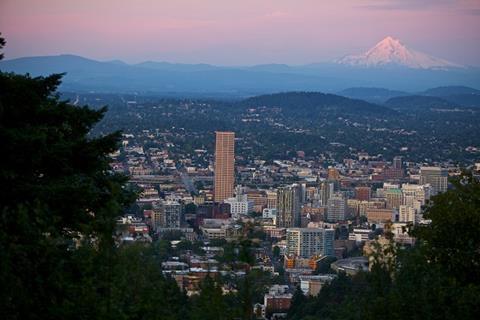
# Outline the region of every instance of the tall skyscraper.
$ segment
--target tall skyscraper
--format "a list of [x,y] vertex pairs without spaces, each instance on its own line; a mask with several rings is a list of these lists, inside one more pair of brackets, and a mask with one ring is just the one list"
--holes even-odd
[[217,130],[216,135],[215,162],[214,174],[215,178],[214,187],[214,202],[221,202],[226,199],[233,197],[234,183],[234,140],[235,136],[234,132],[218,132]]
[[421,167],[420,172],[420,184],[430,184],[432,188],[432,195],[435,195],[441,192],[446,192],[448,185],[448,174],[447,170],[443,169],[440,167]]
[[300,219],[301,193],[301,187],[296,184],[292,184],[294,185],[283,187],[278,189],[277,194],[277,219],[276,221],[277,227],[286,228],[299,227],[301,223]]

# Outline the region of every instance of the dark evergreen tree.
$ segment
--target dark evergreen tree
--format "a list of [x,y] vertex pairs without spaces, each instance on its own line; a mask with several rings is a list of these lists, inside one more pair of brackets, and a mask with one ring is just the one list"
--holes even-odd
[[293,295],[291,303],[291,306],[288,312],[288,316],[291,317],[296,314],[300,312],[299,308],[302,308],[305,302],[306,302],[306,298],[303,292],[299,286],[297,286]]
[[200,285],[200,294],[192,299],[192,305],[191,320],[199,320],[208,319],[217,320],[232,319],[232,314],[228,312],[226,303],[222,293],[222,289],[218,282],[213,279],[210,275],[207,275]]
[[[0,146],[2,153],[0,160],[0,183],[4,189],[0,194],[0,280],[3,284],[0,290],[1,309],[13,318],[63,318],[68,309],[79,298],[76,294],[72,296],[69,288],[75,284],[90,285],[74,278],[76,249],[83,244],[97,254],[113,248],[112,235],[116,217],[134,197],[124,188],[125,178],[115,174],[109,168],[109,154],[116,149],[119,133],[89,139],[88,134],[93,125],[101,119],[107,109],[93,110],[86,107],[76,107],[58,99],[55,92],[62,75],[35,78],[0,72]],[[108,271],[89,291],[104,295],[108,289],[100,287],[108,282]],[[98,274],[106,270],[99,265]],[[105,259],[113,256],[105,252]]]
[[[126,187],[126,177],[114,173],[110,168],[110,154],[117,149],[119,132],[95,137],[89,135],[92,128],[105,115],[106,109],[93,110],[87,107],[77,107],[59,99],[56,91],[62,75],[32,78],[28,75],[18,75],[0,72],[0,172],[0,275],[0,316],[5,319],[185,319],[188,314],[186,299],[174,281],[163,277],[160,263],[170,249],[169,244],[149,247],[137,246],[116,248],[113,236],[116,217],[135,200],[136,194]],[[0,50],[6,42],[0,38]]]

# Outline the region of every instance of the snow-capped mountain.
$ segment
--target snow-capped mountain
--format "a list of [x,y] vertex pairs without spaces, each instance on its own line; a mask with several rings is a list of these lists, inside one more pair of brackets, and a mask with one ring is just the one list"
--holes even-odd
[[363,54],[357,55],[349,55],[335,61],[336,63],[345,65],[367,67],[379,67],[389,65],[395,65],[418,69],[437,69],[460,68],[463,66],[417,51],[413,50],[407,47],[398,40],[388,36],[377,44],[372,48]]

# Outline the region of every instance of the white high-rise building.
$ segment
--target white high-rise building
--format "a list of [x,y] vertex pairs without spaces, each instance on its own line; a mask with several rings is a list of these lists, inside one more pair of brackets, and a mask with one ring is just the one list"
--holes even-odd
[[334,229],[316,228],[289,228],[287,231],[287,254],[288,254],[303,258],[311,258],[312,256],[319,255],[323,256],[328,255],[334,255],[334,237],[335,233]]

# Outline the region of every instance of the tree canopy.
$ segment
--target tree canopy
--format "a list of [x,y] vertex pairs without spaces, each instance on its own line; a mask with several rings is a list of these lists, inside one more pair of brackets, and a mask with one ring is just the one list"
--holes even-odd
[[[114,242],[113,234],[116,219],[136,197],[126,186],[126,177],[114,173],[109,166],[110,154],[117,149],[119,131],[103,136],[91,137],[90,131],[106,112],[106,107],[95,111],[86,106],[78,107],[60,99],[56,91],[63,75],[39,77],[0,72],[0,146],[2,153],[0,160],[0,249],[0,308],[3,319],[144,319],[184,319],[187,314],[185,297],[175,282],[164,277],[160,265],[163,254],[155,246],[147,247],[140,245],[118,247]],[[0,50],[6,42],[0,38]]]

